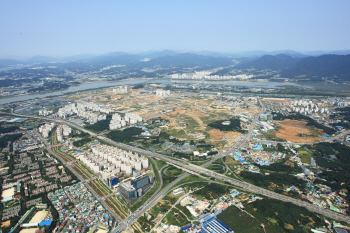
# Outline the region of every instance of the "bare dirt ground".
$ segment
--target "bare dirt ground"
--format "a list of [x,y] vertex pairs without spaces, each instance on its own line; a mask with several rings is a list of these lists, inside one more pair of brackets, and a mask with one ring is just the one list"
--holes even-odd
[[[277,123],[282,127],[276,133],[275,131],[275,136],[282,139],[285,139],[286,141],[298,143],[307,143],[312,142],[319,141],[320,137],[299,137],[298,134],[313,135],[312,131],[306,127],[307,122],[287,119],[281,122]],[[319,134],[323,134],[323,130],[315,129],[316,132],[317,130]]]
[[39,213],[38,211],[30,221],[29,223],[39,223],[44,220],[47,215],[48,215],[48,211],[39,211]]
[[240,163],[234,160],[229,156],[226,156],[225,161],[226,165],[231,165],[240,164]]
[[266,101],[272,102],[283,103],[289,102],[291,101],[283,98],[264,98],[261,100]]
[[3,198],[7,198],[13,196],[15,191],[15,188],[13,187],[5,190],[3,190],[2,196]]
[[29,229],[23,229],[19,232],[22,233],[35,233],[37,229],[38,230],[40,228],[31,228]]
[[213,140],[220,140],[225,136],[226,136],[228,140],[234,138],[238,138],[242,135],[240,133],[234,132],[227,132],[221,131],[217,129],[213,129],[209,131],[208,132],[211,136]]
[[2,223],[1,222],[1,227],[9,227],[10,225],[10,220],[6,221]]

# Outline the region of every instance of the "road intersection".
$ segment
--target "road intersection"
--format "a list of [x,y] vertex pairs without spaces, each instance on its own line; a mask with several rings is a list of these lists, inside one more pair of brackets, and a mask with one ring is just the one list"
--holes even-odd
[[[205,168],[207,166],[217,160],[237,151],[244,144],[252,138],[253,131],[261,113],[265,112],[265,108],[259,97],[258,100],[262,108],[260,112],[253,119],[247,134],[243,138],[239,140],[228,150],[215,156],[209,161],[200,166],[181,161],[176,160],[170,157],[131,146],[121,143],[116,142],[110,139],[92,132],[70,122],[65,120],[36,116],[29,116],[14,114],[8,114],[22,117],[53,121],[67,125],[77,129],[112,145],[144,155],[161,160],[181,168],[192,173],[212,177],[218,180],[221,180],[230,184],[270,198],[292,203],[299,206],[304,207],[312,211],[337,220],[346,222],[350,224],[350,217],[334,212],[330,210],[321,208],[312,204],[264,189],[246,182],[228,177],[222,174],[217,173]],[[142,215],[164,197],[173,186],[181,180],[189,175],[189,173],[185,173],[184,175],[180,176],[151,198],[142,206],[123,221],[121,221],[117,228],[111,232],[119,232],[126,229],[131,225]],[[104,202],[103,198],[97,198],[103,205],[116,219],[120,219]],[[79,179],[84,180],[67,164],[58,157]],[[327,139],[328,142],[340,137],[350,132],[346,131],[331,139]],[[90,191],[96,196],[98,196],[91,187],[86,184]],[[47,147],[48,151],[56,156],[51,150],[51,148]]]

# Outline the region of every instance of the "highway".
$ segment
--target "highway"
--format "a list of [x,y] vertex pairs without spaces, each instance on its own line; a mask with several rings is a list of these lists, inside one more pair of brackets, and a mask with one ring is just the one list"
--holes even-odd
[[[44,120],[54,121],[59,123],[66,124],[83,132],[89,133],[90,135],[99,139],[112,145],[144,155],[165,161],[175,166],[181,167],[185,170],[191,171],[194,173],[202,174],[208,176],[227,182],[238,187],[244,188],[252,192],[272,198],[295,204],[306,208],[317,213],[333,218],[337,220],[346,222],[350,224],[350,219],[349,217],[317,206],[304,201],[299,200],[283,195],[264,189],[246,182],[234,179],[214,172],[205,168],[203,168],[216,160],[236,151],[236,150],[250,139],[254,129],[255,125],[259,118],[260,114],[256,115],[252,121],[248,132],[243,139],[236,142],[229,150],[224,153],[220,153],[211,160],[201,166],[199,166],[181,161],[174,160],[173,158],[134,147],[121,143],[114,142],[114,141],[103,136],[100,136],[70,122],[59,119],[54,119],[45,117],[33,116],[26,116],[15,114],[11,114],[19,117],[30,118],[34,118]],[[137,217],[141,215],[163,197],[162,195],[168,191],[174,184],[189,174],[186,174],[178,178],[170,184],[145,205],[141,210],[137,210],[118,226],[118,229],[123,229],[132,222],[134,222]],[[257,99],[262,107],[260,113],[265,111],[265,108],[260,99]],[[345,132],[341,133],[345,135]]]
[[173,181],[164,188],[157,194],[152,198],[151,198],[142,206],[137,210],[130,215],[125,221],[120,223],[117,228],[117,230],[121,231],[126,230],[128,226],[130,226],[137,221],[137,219],[154,206],[157,202],[161,200],[172,187],[181,180],[190,175],[191,174],[186,173],[185,174],[179,177]]
[[51,150],[51,146],[47,141],[47,140],[42,137],[40,133],[38,133],[35,129],[35,132],[40,138],[44,143],[47,151],[54,156],[59,160],[60,160],[62,164],[68,168],[80,181],[84,184],[95,197],[103,206],[108,212],[111,216],[112,216],[117,220],[121,221],[121,219],[104,201],[89,185],[70,165],[64,161],[61,157]]

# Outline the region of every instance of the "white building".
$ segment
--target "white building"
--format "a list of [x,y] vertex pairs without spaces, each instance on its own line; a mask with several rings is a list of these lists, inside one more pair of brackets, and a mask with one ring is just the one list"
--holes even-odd
[[128,87],[126,86],[119,86],[115,88],[114,87],[113,92],[118,93],[127,93],[128,91]]
[[170,90],[161,90],[157,89],[156,92],[156,94],[157,96],[166,97],[170,96]]

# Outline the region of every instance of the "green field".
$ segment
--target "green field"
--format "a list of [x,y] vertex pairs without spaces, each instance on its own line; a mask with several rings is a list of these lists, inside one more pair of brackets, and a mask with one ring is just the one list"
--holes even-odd
[[88,179],[93,177],[97,175],[87,167],[82,162],[78,161],[73,164],[73,169],[79,173],[84,179]]
[[169,167],[164,169],[163,171],[163,175],[164,174],[168,177],[177,177],[183,174],[184,172],[181,170],[173,166],[169,166]]
[[129,213],[128,209],[126,209],[124,205],[120,203],[116,196],[114,195],[106,199],[106,202],[108,206],[112,208],[115,213],[119,216],[120,216],[120,218],[124,220]]
[[68,154],[61,151],[60,152],[60,147],[53,147],[52,150],[54,152],[64,160],[67,162],[76,160],[77,159],[73,156]]
[[[231,206],[222,213],[218,215],[218,218],[235,232],[239,232],[260,233],[264,233],[264,229],[262,228],[261,224],[265,224],[265,231],[268,232],[283,232],[283,231],[273,219],[268,220],[262,215],[249,208],[245,208],[248,213],[242,212],[234,206]],[[247,214],[250,213],[251,215]],[[253,215],[254,217],[250,216]]]
[[312,156],[307,151],[303,150],[298,150],[298,151],[300,155],[301,161],[302,163],[306,163],[310,164],[310,161]]
[[167,165],[167,163],[166,162],[162,160],[154,159],[157,164],[159,170],[163,167]]
[[94,190],[98,195],[102,197],[112,193],[112,190],[105,184],[100,180],[98,179],[96,179],[89,182],[89,184]]
[[206,168],[218,173],[222,174],[225,173],[226,169],[224,165],[217,164],[213,164],[206,167]]
[[189,224],[190,222],[184,214],[182,214],[178,209],[174,208],[169,212],[168,212],[166,216],[163,220],[162,222],[167,222],[167,224],[180,226],[181,227]]

